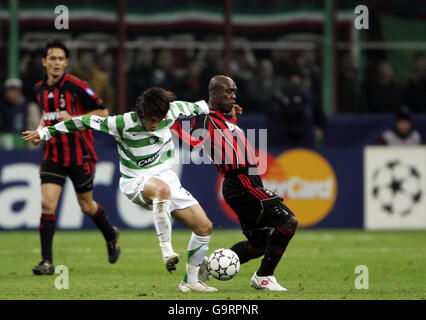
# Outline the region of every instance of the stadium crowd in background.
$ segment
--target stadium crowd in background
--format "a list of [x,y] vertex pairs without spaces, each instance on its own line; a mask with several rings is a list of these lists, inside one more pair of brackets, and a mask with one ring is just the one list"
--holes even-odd
[[[231,66],[232,77],[239,83],[239,104],[244,107],[245,114],[265,114],[270,119],[271,129],[278,133],[276,141],[270,143],[311,147],[319,144],[323,137],[327,123],[322,101],[321,56],[319,50],[252,50],[248,48],[234,50]],[[405,83],[396,76],[391,63],[385,58],[368,62],[364,75],[351,53],[345,52],[338,57],[336,77],[337,91],[337,113],[346,114],[374,114],[378,113],[393,114],[405,103],[414,113],[426,112],[426,55],[421,53],[414,56],[413,69],[409,80]],[[214,74],[224,74],[224,54],[222,50],[154,49],[147,46],[140,49],[127,50],[127,101],[134,101],[139,94],[151,86],[158,86],[175,92],[177,97],[188,100],[200,99],[207,94],[208,81]],[[69,71],[76,74],[90,85],[92,89],[99,93],[111,114],[116,114],[118,110],[116,74],[117,64],[113,51],[105,50],[101,52],[82,50],[76,50],[70,57]],[[23,93],[28,100],[35,101],[35,97],[30,89],[43,73],[39,51],[35,51],[22,57],[21,68]],[[280,125],[283,120],[286,126]]]

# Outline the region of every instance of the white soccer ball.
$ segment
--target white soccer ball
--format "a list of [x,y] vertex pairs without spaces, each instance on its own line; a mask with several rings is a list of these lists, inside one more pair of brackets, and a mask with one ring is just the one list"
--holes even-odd
[[229,280],[233,278],[238,272],[240,268],[240,261],[238,255],[233,251],[229,249],[222,248],[216,250],[209,256],[208,261],[208,270],[211,275],[215,278],[219,280]]

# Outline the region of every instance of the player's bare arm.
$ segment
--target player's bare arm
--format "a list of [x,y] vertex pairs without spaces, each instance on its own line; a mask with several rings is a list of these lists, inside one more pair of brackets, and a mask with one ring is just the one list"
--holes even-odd
[[37,143],[37,144],[42,142],[39,134],[38,131],[24,131],[23,133],[22,131],[23,137],[23,138],[25,141],[29,141],[32,143]]

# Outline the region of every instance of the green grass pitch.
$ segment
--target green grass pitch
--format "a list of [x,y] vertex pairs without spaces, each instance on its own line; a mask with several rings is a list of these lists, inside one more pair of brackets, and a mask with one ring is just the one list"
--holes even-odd
[[[0,232],[0,299],[73,299],[176,300],[201,300],[205,299],[234,300],[319,300],[323,299],[344,300],[369,300],[426,299],[426,239],[425,232],[369,232],[358,230],[299,230],[290,244],[275,273],[277,279],[289,291],[279,293],[259,291],[250,287],[250,278],[260,263],[260,259],[253,260],[242,266],[238,275],[230,281],[209,280],[209,284],[218,288],[217,293],[179,293],[177,287],[183,275],[186,260],[186,247],[190,234],[190,230],[176,230],[173,234],[174,248],[183,258],[177,272],[169,274],[163,266],[157,238],[154,231],[121,230],[122,254],[117,263],[112,265],[107,262],[106,246],[99,231],[57,231],[54,240],[54,266],[65,265],[69,271],[69,289],[55,289],[55,279],[59,274],[48,276],[35,276],[30,269],[41,260],[38,231]],[[244,238],[240,230],[214,230],[209,251],[222,247],[228,247]],[[355,289],[356,276],[355,267],[364,264],[368,269],[368,289]]]

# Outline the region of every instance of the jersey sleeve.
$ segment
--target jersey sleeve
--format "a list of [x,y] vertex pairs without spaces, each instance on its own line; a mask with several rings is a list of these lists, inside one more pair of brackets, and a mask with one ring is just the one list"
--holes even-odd
[[86,109],[86,110],[91,111],[98,109],[105,109],[106,107],[104,104],[103,100],[83,81],[79,80],[74,80],[73,84],[72,89],[77,95]]
[[203,144],[208,133],[208,128],[206,128],[206,123],[207,115],[200,115],[195,117],[191,124],[190,128],[191,129],[187,131],[183,129],[180,123],[176,121],[171,128],[173,132],[177,135],[182,142],[185,147],[191,150],[194,148],[200,148]]
[[81,130],[92,129],[106,133],[111,135],[115,137],[120,137],[123,130],[124,124],[123,115],[102,117],[94,115],[86,115],[72,118],[58,123],[52,126],[45,127],[37,131],[42,141],[48,141],[54,136],[61,134],[76,132],[77,130]]
[[205,114],[209,113],[209,108],[207,104],[204,100],[202,100],[194,103],[182,101],[175,101],[170,104],[170,109],[168,115],[168,117],[175,121],[179,118],[187,118],[198,115]]

